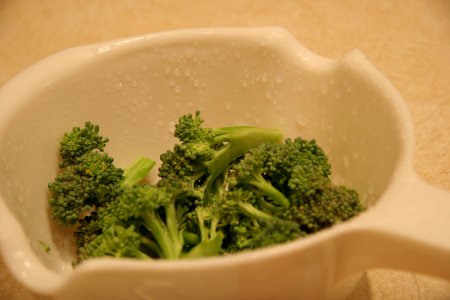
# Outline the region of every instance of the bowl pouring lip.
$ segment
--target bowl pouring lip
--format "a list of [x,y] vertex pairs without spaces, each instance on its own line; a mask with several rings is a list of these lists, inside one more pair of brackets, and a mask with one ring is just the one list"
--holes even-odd
[[[187,29],[148,34],[67,49],[46,58],[18,74],[0,89],[0,139],[5,126],[18,110],[43,89],[52,84],[52,79],[61,76],[68,76],[80,68],[88,66],[97,59],[105,55],[118,54],[159,44],[173,43],[181,40],[194,41],[206,39],[250,40],[258,43],[262,39],[285,53],[295,61],[311,70],[323,71],[332,69],[349,62],[356,61],[355,67],[365,71],[360,73],[366,75],[380,87],[388,98],[383,104],[394,110],[403,140],[400,159],[393,173],[409,172],[413,149],[413,140],[412,123],[405,104],[400,95],[384,75],[379,72],[364,56],[359,50],[353,50],[338,60],[334,60],[322,57],[310,51],[285,29],[278,27],[256,27],[252,28],[207,28]],[[82,264],[72,272],[60,273],[46,268],[38,259],[28,243],[25,232],[11,212],[3,199],[0,200],[0,250],[9,268],[21,283],[36,292],[50,295],[63,286],[74,276],[80,276],[86,272],[91,272],[100,268],[112,270],[116,269],[139,270],[147,267],[146,263],[127,260],[119,261],[107,258],[89,261]],[[190,261],[168,262],[158,262],[154,264],[155,270],[165,271],[179,269],[206,268],[231,264],[247,264],[300,250],[344,233],[349,230],[360,228],[361,215],[353,219],[317,233],[305,239],[237,255],[201,259]],[[21,267],[16,264],[20,260],[31,262],[33,267]],[[17,257],[17,252],[26,253],[24,257]],[[370,214],[370,210],[361,214]],[[4,197],[0,192],[0,198]]]

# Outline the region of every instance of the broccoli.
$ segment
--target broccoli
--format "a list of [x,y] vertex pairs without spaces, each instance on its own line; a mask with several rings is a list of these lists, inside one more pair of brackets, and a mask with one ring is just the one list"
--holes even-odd
[[242,219],[238,225],[231,228],[230,240],[227,241],[224,247],[228,253],[235,253],[247,250],[256,249],[287,242],[296,239],[305,235],[300,229],[298,224],[292,221],[289,221],[276,218],[264,219],[254,219],[246,217]]
[[281,142],[282,136],[281,131],[274,129],[266,129],[248,126],[240,126],[217,128],[204,128],[202,119],[198,110],[195,115],[190,114],[180,117],[179,122],[175,127],[175,136],[180,140],[180,144],[175,145],[174,149],[166,152],[160,156],[162,164],[159,170],[159,176],[163,179],[172,174],[190,183],[193,189],[198,190],[202,198],[209,201],[216,193],[215,188],[217,187],[216,180],[222,173],[226,172],[230,164],[237,158],[245,154],[252,148],[266,142],[278,143]]
[[150,259],[152,258],[140,250],[141,245],[145,238],[136,232],[133,226],[126,228],[118,225],[114,225],[106,229],[92,241],[85,246],[87,247],[82,247],[79,254],[81,259],[93,258],[96,257],[111,256],[119,258],[122,257],[146,259]]
[[68,226],[73,226],[87,214],[115,198],[121,194],[124,186],[136,184],[144,178],[155,164],[155,161],[141,156],[136,162],[125,171],[115,166],[112,159],[104,150],[108,139],[99,135],[99,126],[86,121],[84,128],[76,127],[70,132],[65,134],[60,144],[59,152],[61,157],[60,170],[54,181],[48,184],[51,195],[49,200],[52,217],[62,224]]
[[232,166],[229,178],[230,191],[239,190],[250,191],[262,196],[254,204],[256,208],[280,219],[295,222],[304,234],[309,234],[350,218],[362,211],[363,207],[356,192],[343,186],[336,186],[330,181],[331,168],[326,155],[314,140],[305,140],[300,137],[294,140],[288,139],[283,143],[279,144],[271,143],[266,143],[252,149],[239,161]]
[[188,216],[192,227],[196,228],[191,232],[200,236],[200,243],[192,249],[190,256],[210,255],[219,253],[223,235],[219,230],[221,215],[215,204],[224,192],[226,183],[223,179],[233,161],[245,154],[251,149],[263,143],[279,143],[283,139],[280,130],[260,128],[248,126],[240,126],[216,128],[209,128],[203,127],[203,121],[198,110],[195,115],[189,114],[181,116],[178,123],[175,127],[175,135],[181,143],[175,145],[173,149],[161,155],[160,159],[162,163],[158,173],[161,179],[160,186],[164,186],[168,178],[174,179],[188,183],[185,190],[197,199],[196,208]]
[[159,180],[153,184],[142,181],[156,162],[141,156],[129,167],[124,170],[115,166],[114,161],[104,150],[109,140],[100,135],[99,126],[86,121],[84,128],[75,127],[72,131],[65,134],[60,144],[60,170],[54,181],[48,184],[51,196],[49,200],[51,216],[64,226],[73,226],[79,261],[102,256],[123,257],[142,259],[184,259],[231,254],[274,245],[298,239],[353,217],[364,209],[357,192],[347,187],[335,185],[330,179],[331,166],[325,153],[315,141],[299,138],[283,140],[280,130],[245,126],[211,128],[204,126],[204,121],[198,112],[180,117],[174,133],[179,142],[160,156],[161,164],[158,170]]
[[127,190],[118,200],[117,211],[119,220],[126,222],[132,222],[139,225],[149,233],[159,247],[162,258],[171,259],[178,259],[181,255],[184,242],[182,234],[182,225],[178,221],[176,204],[173,195],[167,192],[162,188],[157,188],[150,185],[140,185]]

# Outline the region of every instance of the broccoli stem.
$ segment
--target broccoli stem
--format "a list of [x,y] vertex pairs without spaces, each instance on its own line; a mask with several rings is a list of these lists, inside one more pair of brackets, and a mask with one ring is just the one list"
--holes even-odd
[[[152,251],[159,257],[163,256],[160,248],[157,243],[154,242],[154,241],[144,237],[142,237],[142,239],[141,244],[147,248]],[[149,258],[151,258],[150,256]]]
[[149,231],[153,234],[155,239],[159,244],[164,258],[169,259],[176,259],[180,258],[181,253],[183,245],[182,239],[182,235],[173,225],[176,224],[176,219],[175,208],[173,203],[172,203],[165,206],[167,226],[163,221],[159,215],[154,210],[150,210],[144,215],[145,225]]
[[145,252],[140,251],[136,254],[136,258],[141,259],[152,259],[152,258],[144,253]]
[[232,161],[248,152],[250,149],[267,142],[279,143],[282,139],[282,134],[279,130],[260,128],[248,126],[236,126],[232,127],[226,127],[214,129],[212,131],[214,138],[214,144],[224,143],[225,146],[216,151],[213,159],[207,163],[207,168],[210,174],[210,175],[206,184],[206,190],[211,190],[214,183],[217,178],[223,171],[227,169],[229,165]]
[[145,157],[139,157],[134,163],[124,170],[124,175],[123,173],[124,178],[121,183],[122,187],[130,187],[142,181],[145,177],[156,164],[156,161]]
[[224,236],[223,233],[219,232],[215,235],[215,237],[205,241],[203,241],[191,249],[184,257],[187,258],[197,258],[201,257],[214,256],[219,254]]
[[287,209],[290,205],[290,202],[288,198],[282,193],[268,182],[267,182],[259,173],[255,179],[255,180],[248,181],[247,183],[255,188],[257,193],[264,195],[268,197],[272,200],[278,204],[283,208]]
[[184,243],[191,245],[195,245],[199,243],[200,241],[200,237],[196,234],[191,232],[183,231],[183,237]]
[[275,218],[273,216],[258,209],[253,206],[252,204],[248,203],[244,203],[240,202],[238,205],[239,208],[242,213],[247,216],[251,218],[262,219],[267,219],[267,220]]

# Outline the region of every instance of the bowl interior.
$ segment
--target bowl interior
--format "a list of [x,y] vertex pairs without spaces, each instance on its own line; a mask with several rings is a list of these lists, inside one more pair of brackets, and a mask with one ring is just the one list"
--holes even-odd
[[[287,137],[301,136],[316,139],[330,156],[335,180],[353,187],[359,192],[366,203],[374,203],[387,187],[402,149],[402,134],[397,115],[385,90],[367,74],[368,62],[357,52],[351,53],[337,62],[317,57],[306,50],[283,31],[270,32],[237,34],[221,33],[196,33],[176,35],[159,35],[69,50],[50,58],[27,71],[30,75],[19,76],[0,97],[3,114],[0,123],[0,188],[1,196],[15,216],[21,223],[35,252],[46,265],[55,270],[69,270],[73,255],[71,243],[49,218],[47,206],[47,183],[53,180],[57,170],[58,142],[64,132],[89,120],[100,125],[102,133],[111,139],[107,150],[115,159],[118,165],[124,167],[138,156],[145,155],[157,159],[162,152],[172,147],[176,140],[172,137],[174,126],[180,115],[200,110],[208,126],[242,124],[281,128]],[[40,241],[47,243],[55,250],[48,254],[43,251]],[[35,85],[32,91],[27,91],[27,85]],[[39,73],[41,78],[30,78]],[[157,178],[155,169],[151,177]]]

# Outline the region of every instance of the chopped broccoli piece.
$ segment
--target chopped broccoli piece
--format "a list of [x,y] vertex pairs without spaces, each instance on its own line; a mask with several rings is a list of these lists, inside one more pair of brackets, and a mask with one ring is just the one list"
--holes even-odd
[[87,214],[113,200],[123,192],[123,187],[139,183],[149,172],[156,162],[148,158],[141,157],[131,166],[125,172],[114,165],[114,160],[108,154],[103,152],[108,140],[99,135],[99,126],[86,121],[84,128],[75,127],[71,132],[65,134],[60,144],[60,152],[61,158],[60,171],[53,182],[49,183],[48,187],[51,193],[49,201],[51,210],[51,216],[61,224],[68,226],[73,226]]
[[41,245],[43,250],[47,253],[49,253],[51,251],[51,247],[46,243],[40,240],[39,241],[40,245]]
[[106,145],[109,140],[110,139],[102,137],[99,133],[99,126],[95,125],[88,121],[83,128],[78,127],[74,127],[72,131],[64,134],[64,136],[61,142],[59,151],[61,158],[61,167],[75,164],[79,157],[80,157],[87,153],[94,151],[98,151],[103,152]]
[[141,251],[141,244],[146,243],[143,237],[135,231],[133,226],[127,228],[117,225],[115,225],[104,230],[102,234],[98,235],[94,240],[87,244],[87,246],[80,249],[80,258],[83,259],[106,256],[135,258],[146,259],[151,259],[148,255]]
[[180,144],[175,145],[174,149],[167,152],[161,155],[162,166],[159,169],[159,176],[163,179],[172,174],[182,179],[191,183],[193,189],[200,189],[203,194],[205,199],[208,200],[216,193],[213,189],[217,187],[215,180],[223,173],[227,171],[230,164],[237,158],[245,154],[252,148],[266,142],[279,143],[283,137],[279,130],[272,129],[268,129],[246,126],[241,126],[217,128],[206,128],[202,127],[203,121],[200,116],[200,112],[197,111],[195,116],[190,114],[180,117],[179,122],[175,128],[175,136],[180,139]]
[[176,205],[173,195],[160,188],[149,185],[140,185],[127,190],[118,200],[117,212],[120,220],[126,221],[131,219],[135,222],[143,226],[154,239],[160,248],[163,258],[170,259],[175,259],[180,258],[184,242],[182,232],[181,224],[178,222]]
[[113,165],[113,159],[104,153],[92,152],[88,152],[77,158],[75,163],[70,165],[66,165],[57,176],[54,182],[49,184],[49,188],[52,195],[50,199],[51,215],[62,224],[70,226],[76,224],[83,214],[87,213],[92,210],[98,205],[104,204],[120,194],[121,190],[120,182],[123,180],[123,171]]

